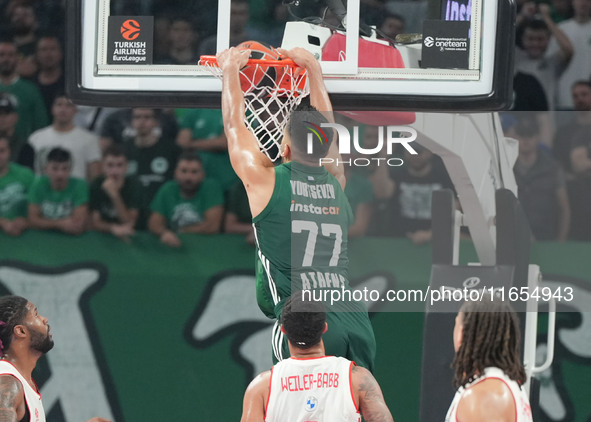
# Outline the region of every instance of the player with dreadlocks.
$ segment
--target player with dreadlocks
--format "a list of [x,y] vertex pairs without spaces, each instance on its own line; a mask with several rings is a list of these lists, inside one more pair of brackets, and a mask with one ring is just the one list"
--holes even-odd
[[532,422],[531,409],[527,395],[522,386],[526,380],[525,370],[521,362],[521,338],[518,317],[509,305],[496,297],[485,295],[481,301],[469,301],[463,304],[456,317],[453,338],[455,356],[452,366],[454,370],[454,386],[457,391],[446,417],[446,421],[473,421],[484,422],[489,421]]
[[[47,318],[40,315],[35,305],[23,297],[15,296],[2,296],[0,302],[0,421],[8,421],[45,422],[45,415],[39,390],[32,377],[32,373],[39,359],[53,348],[54,344]],[[110,422],[102,418],[92,418],[87,422]]]

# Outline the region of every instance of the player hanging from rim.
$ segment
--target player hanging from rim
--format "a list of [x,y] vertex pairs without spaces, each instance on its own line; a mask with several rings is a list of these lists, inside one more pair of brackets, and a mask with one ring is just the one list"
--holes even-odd
[[291,357],[277,364],[269,371],[263,372],[251,382],[244,395],[243,412],[241,422],[297,422],[305,420],[331,422],[360,421],[360,413],[366,422],[393,422],[392,416],[385,402],[379,385],[369,371],[342,357],[326,356],[322,337],[323,333],[331,330],[326,321],[326,313],[321,303],[312,301],[303,301],[299,292],[294,294],[286,301],[282,310],[281,329],[288,338]]
[[[296,290],[317,291],[329,289],[349,289],[348,274],[347,239],[348,228],[352,222],[352,211],[343,190],[345,183],[343,167],[334,165],[319,166],[319,157],[334,158],[333,163],[340,159],[336,142],[316,142],[310,156],[307,151],[308,127],[319,126],[324,122],[333,122],[332,107],[324,83],[320,66],[312,54],[301,48],[278,51],[307,71],[310,88],[310,105],[301,106],[291,113],[280,146],[283,164],[276,166],[260,151],[256,140],[245,124],[245,102],[238,71],[246,65],[250,51],[231,48],[220,53],[216,59],[223,73],[222,111],[230,158],[233,167],[245,186],[253,219],[257,251],[256,274],[256,289],[258,306],[267,316],[278,320],[285,300]],[[345,357],[372,371],[375,357],[375,338],[365,304],[354,302],[340,302],[328,309],[327,322],[331,328],[323,338],[328,354]],[[287,343],[276,320],[272,338],[274,362],[289,357]]]

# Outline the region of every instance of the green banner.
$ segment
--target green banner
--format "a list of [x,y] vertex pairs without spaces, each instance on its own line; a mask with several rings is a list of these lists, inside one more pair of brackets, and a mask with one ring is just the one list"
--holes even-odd
[[[183,248],[172,250],[147,233],[137,234],[129,244],[100,233],[88,233],[76,238],[57,233],[29,231],[19,238],[0,237],[0,280],[2,292],[22,295],[35,302],[41,313],[49,319],[57,346],[39,363],[36,378],[41,387],[49,421],[81,421],[97,415],[110,417],[117,421],[205,420],[227,421],[240,419],[244,389],[254,375],[271,365],[270,323],[256,307],[254,283],[254,250],[239,236],[222,235],[214,236],[183,235]],[[591,332],[589,314],[575,310],[558,314],[555,363],[542,377],[542,420],[587,422],[591,416],[588,381],[591,376]],[[423,313],[383,312],[376,306],[372,319],[378,344],[376,374],[393,415],[397,421],[418,421]],[[351,278],[357,286],[379,286],[383,289],[424,289],[429,283],[431,255],[430,246],[416,246],[406,239],[359,239],[350,242]],[[589,291],[591,244],[534,244],[531,262],[540,265],[546,282],[577,283]],[[462,262],[477,261],[471,243],[461,244]]]

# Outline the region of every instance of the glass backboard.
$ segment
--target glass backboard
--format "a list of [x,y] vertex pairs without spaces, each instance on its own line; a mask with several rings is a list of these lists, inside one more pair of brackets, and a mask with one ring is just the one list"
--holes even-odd
[[515,16],[513,0],[424,0],[375,2],[375,6],[356,0],[123,0],[70,0],[68,4],[68,91],[74,102],[90,105],[184,107],[220,107],[221,83],[197,63],[201,54],[212,54],[247,40],[261,41],[276,47],[290,48],[298,46],[308,49],[320,60],[328,90],[336,110],[471,110],[498,110],[509,106],[512,94],[514,27]]

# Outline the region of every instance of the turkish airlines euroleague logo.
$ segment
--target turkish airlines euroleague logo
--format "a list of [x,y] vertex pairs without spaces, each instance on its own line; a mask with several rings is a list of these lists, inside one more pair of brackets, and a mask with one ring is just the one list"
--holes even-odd
[[107,55],[107,64],[152,64],[153,52],[153,38],[154,20],[153,16],[109,16],[108,42]]
[[136,20],[130,19],[124,22],[121,26],[121,35],[127,40],[131,41],[136,39],[140,34],[140,24]]

